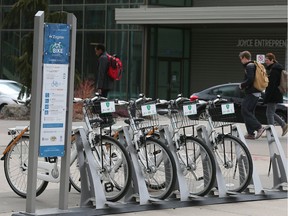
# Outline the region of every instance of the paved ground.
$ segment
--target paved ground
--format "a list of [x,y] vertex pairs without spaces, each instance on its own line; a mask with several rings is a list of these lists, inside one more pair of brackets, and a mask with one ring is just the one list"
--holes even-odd
[[[122,213],[118,215],[127,216],[140,215],[145,216],[158,214],[156,215],[160,216],[181,215],[185,216],[192,215],[204,216],[208,215],[235,216],[259,216],[267,215],[272,216],[288,216],[287,199],[287,194],[283,193],[286,198],[255,201],[238,202],[223,204],[215,204],[211,205],[207,203],[204,205],[193,205],[189,207],[174,206],[172,203],[164,205],[165,209],[149,211],[141,211],[137,212],[139,209],[136,204],[135,213],[131,207],[127,208],[128,213]],[[258,173],[263,187],[267,189],[271,188],[273,184],[272,176],[267,176],[269,164],[269,151],[266,137],[262,137],[258,140],[248,142],[249,148],[252,154],[254,162],[254,166]],[[25,212],[26,206],[26,201],[12,192],[5,178],[3,168],[3,161],[0,161],[1,165],[0,170],[0,216],[5,216],[15,214],[20,211]],[[47,189],[40,196],[36,198],[36,208],[39,215],[43,212],[49,212],[58,208],[59,192],[59,185],[54,183],[50,183]],[[0,120],[0,151],[2,152],[5,147],[8,143],[10,138],[7,134],[7,127],[24,126],[29,123],[26,121]],[[73,190],[69,194],[69,209],[75,208],[79,207],[80,198],[80,194]],[[280,141],[284,150],[287,159],[287,136],[285,137],[280,137]],[[281,133],[280,127],[276,128],[279,137]],[[244,125],[240,125],[244,133]],[[161,209],[163,206],[158,205]],[[241,198],[246,195],[241,196]]]

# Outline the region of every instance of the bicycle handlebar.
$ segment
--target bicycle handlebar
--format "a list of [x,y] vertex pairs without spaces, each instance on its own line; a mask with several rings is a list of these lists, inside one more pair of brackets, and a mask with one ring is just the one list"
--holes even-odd
[[218,103],[225,102],[229,101],[226,99],[220,97],[222,96],[217,96],[217,98],[212,100],[205,101],[204,104],[207,105],[216,105]]

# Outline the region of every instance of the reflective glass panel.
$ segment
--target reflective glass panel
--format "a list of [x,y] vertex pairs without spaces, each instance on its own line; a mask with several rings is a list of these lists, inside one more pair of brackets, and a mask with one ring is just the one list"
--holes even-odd
[[17,74],[15,67],[15,62],[12,60],[13,56],[19,56],[19,51],[21,36],[19,31],[8,31],[6,32],[2,32],[1,37],[1,47],[0,45],[1,50],[0,51],[2,55],[2,61],[1,68],[2,72],[1,76],[4,78],[8,78],[10,79],[18,75]]
[[63,3],[66,4],[83,4],[83,1],[85,0],[63,0]]
[[106,0],[85,0],[85,3],[88,4],[101,4],[105,3]]
[[93,31],[94,32],[85,32],[84,34],[83,53],[83,72],[84,77],[93,79],[94,81],[96,77],[97,66],[96,62],[95,45],[98,43],[105,43],[105,33],[101,31],[97,32]]
[[18,1],[19,0],[2,0],[2,4],[5,5],[12,5]]
[[115,5],[111,6],[107,6],[107,29],[121,29],[126,28],[126,29],[128,28],[128,24],[117,24],[115,20],[115,8],[120,8],[120,6],[116,6]]
[[66,11],[70,13],[74,14],[77,20],[77,29],[82,29],[84,24],[83,22],[84,18],[83,11],[83,7],[81,6],[64,6],[64,11]]
[[[20,14],[13,14],[13,16],[9,17],[7,16],[10,11],[11,11],[11,7],[4,7],[3,6],[1,15],[2,17],[2,22],[7,21],[8,21],[7,24],[9,25],[6,25],[2,28],[7,29],[19,29],[20,27]],[[8,20],[5,20],[6,19]]]
[[89,29],[105,29],[105,6],[87,6],[85,7],[84,24],[84,28]]

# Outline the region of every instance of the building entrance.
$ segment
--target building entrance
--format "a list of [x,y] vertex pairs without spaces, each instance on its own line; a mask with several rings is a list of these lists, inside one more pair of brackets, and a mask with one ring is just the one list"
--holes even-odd
[[157,93],[157,97],[161,99],[171,99],[176,97],[181,91],[181,73],[182,65],[180,60],[177,60],[169,58],[160,58],[158,62],[157,78],[156,89]]

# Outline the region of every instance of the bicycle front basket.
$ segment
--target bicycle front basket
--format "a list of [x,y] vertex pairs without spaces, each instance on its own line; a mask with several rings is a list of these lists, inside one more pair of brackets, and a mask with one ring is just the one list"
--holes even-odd
[[197,107],[195,102],[192,102],[188,101],[178,105],[177,109],[173,109],[177,111],[178,112],[173,112],[171,113],[172,121],[174,122],[173,127],[175,127],[178,129],[196,125],[198,125],[199,121],[197,115]]
[[[109,104],[111,102],[107,101],[93,101],[95,102],[85,105],[86,112],[90,123],[93,123],[93,126],[104,128],[105,127],[109,127],[116,123],[112,112],[103,113],[103,112],[101,109],[101,103],[105,103]],[[97,124],[95,124],[95,119],[96,119],[98,118]],[[99,120],[101,119],[102,121]],[[103,104],[102,105],[103,107]]]
[[135,111],[136,111],[134,120],[139,118],[143,120],[141,121],[137,121],[136,126],[136,130],[150,128],[159,126],[159,117],[157,113],[155,100],[147,103],[141,104],[141,106],[137,106]]
[[233,103],[222,103],[224,104],[215,105],[214,107],[210,107],[209,110],[209,112],[212,118],[213,124],[214,122],[214,127],[218,127],[227,126],[232,124],[235,122],[237,122],[237,120]]

